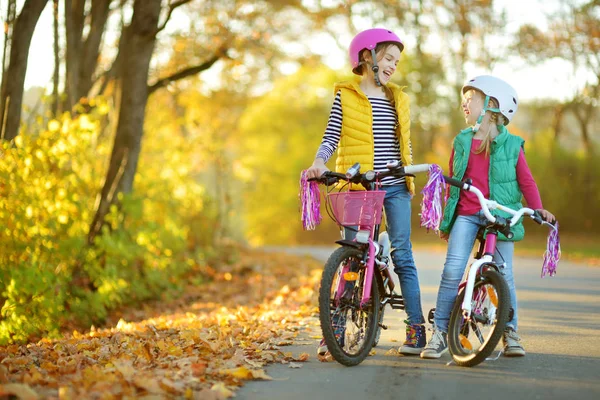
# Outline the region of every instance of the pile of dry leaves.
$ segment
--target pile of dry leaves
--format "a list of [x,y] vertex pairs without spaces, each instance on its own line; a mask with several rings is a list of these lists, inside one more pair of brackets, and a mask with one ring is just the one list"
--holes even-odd
[[291,344],[306,325],[308,318],[316,313],[316,293],[321,265],[307,257],[243,251],[237,262],[230,266],[205,270],[214,280],[201,286],[190,286],[177,301],[152,303],[138,309],[122,310],[108,327],[83,333],[75,331],[58,340],[44,339],[36,343],[0,347],[0,399],[12,395],[22,399],[95,399],[160,398],[225,399],[233,396],[236,389],[249,379],[270,379],[263,367],[272,362],[293,363],[308,361],[308,353],[294,354],[285,352],[284,346]]

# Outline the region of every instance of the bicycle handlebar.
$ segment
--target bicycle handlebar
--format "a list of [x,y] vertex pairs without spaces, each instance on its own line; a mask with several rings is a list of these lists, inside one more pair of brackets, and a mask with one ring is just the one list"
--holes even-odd
[[490,210],[497,209],[506,212],[512,216],[508,221],[510,227],[514,226],[524,215],[528,215],[537,223],[541,225],[547,225],[554,228],[554,224],[545,221],[538,212],[530,208],[524,207],[519,210],[514,210],[500,204],[495,201],[491,200],[485,198],[480,190],[468,182],[465,182],[443,175],[445,182],[450,185],[458,188],[461,190],[470,191],[476,195],[482,208],[483,213],[490,222],[496,223],[498,219],[491,214]]
[[394,161],[387,164],[388,171],[377,172],[370,170],[363,173],[359,173],[360,169],[360,164],[356,163],[344,174],[339,172],[327,171],[317,178],[309,178],[308,181],[316,181],[328,186],[336,183],[341,180],[351,183],[360,184],[366,188],[372,183],[382,178],[390,176],[401,177],[412,176],[416,173],[426,172],[429,170],[430,164],[421,164],[405,166],[400,166],[398,162]]

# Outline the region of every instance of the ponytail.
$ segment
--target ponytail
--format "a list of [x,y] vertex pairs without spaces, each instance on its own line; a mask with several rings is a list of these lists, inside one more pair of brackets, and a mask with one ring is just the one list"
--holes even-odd
[[[505,125],[506,121],[505,117],[499,113],[491,113],[490,118],[490,123],[487,131],[480,145],[474,153],[479,154],[485,151],[486,155],[490,155],[491,144],[497,135],[498,129],[497,127],[501,125]],[[496,99],[490,98],[491,107],[497,108],[498,106]]]

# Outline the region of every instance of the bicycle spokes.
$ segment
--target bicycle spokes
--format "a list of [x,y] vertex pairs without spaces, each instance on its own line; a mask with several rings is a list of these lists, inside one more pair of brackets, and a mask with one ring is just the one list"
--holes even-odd
[[461,329],[460,344],[467,351],[476,351],[484,344],[494,328],[496,319],[496,312],[498,301],[498,297],[493,286],[489,285],[481,285],[474,290],[472,302],[472,313],[468,319],[463,319],[463,328]]
[[349,366],[358,364],[368,355],[373,345],[378,325],[379,308],[380,302],[377,284],[374,280],[371,289],[372,295],[370,300],[361,306],[365,282],[366,269],[362,266],[361,261],[364,255],[360,250],[349,247],[341,247],[332,254],[326,264],[321,281],[319,292],[320,321],[324,339],[329,351],[335,360]]

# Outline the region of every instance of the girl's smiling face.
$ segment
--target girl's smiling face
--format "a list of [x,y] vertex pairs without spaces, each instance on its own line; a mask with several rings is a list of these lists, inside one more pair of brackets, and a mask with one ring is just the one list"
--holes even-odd
[[475,125],[480,114],[483,108],[484,96],[478,91],[470,89],[464,93],[463,98],[462,107],[465,118],[467,125],[471,126]]
[[388,83],[395,71],[400,58],[401,52],[397,45],[390,44],[383,48],[380,54],[377,54],[379,70],[378,73],[380,82],[384,84]]

